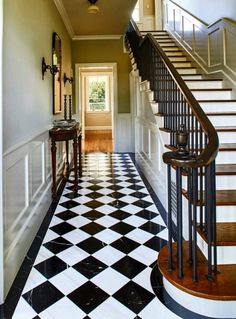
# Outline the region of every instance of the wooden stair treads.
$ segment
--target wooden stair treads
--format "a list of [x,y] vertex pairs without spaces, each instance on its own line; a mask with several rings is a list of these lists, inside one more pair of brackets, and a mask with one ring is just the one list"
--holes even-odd
[[[227,222],[225,223],[217,223],[216,226],[216,232],[217,246],[236,246],[236,222]],[[205,241],[207,241],[207,237],[205,233],[206,232],[204,232],[198,228],[198,232]]]
[[216,167],[216,175],[236,175],[236,164],[217,164]]
[[176,251],[176,243],[173,244],[174,260],[174,271],[169,271],[167,267],[168,253],[168,249],[166,245],[160,250],[158,258],[158,266],[163,276],[171,283],[178,288],[192,295],[208,299],[217,300],[236,300],[236,265],[218,265],[218,272],[214,280],[207,280],[206,276],[207,272],[207,260],[198,248],[198,275],[199,279],[196,283],[192,279],[192,268],[188,261],[187,257],[188,251],[188,242],[184,242],[183,249],[184,255],[184,259],[183,266],[184,276],[182,279],[178,278],[178,268],[177,264]]
[[[236,190],[231,189],[229,190],[216,190],[216,205],[219,206],[232,206],[236,205]],[[189,200],[189,198],[187,190],[183,189],[182,192],[183,196]],[[203,203],[204,201],[205,191],[204,193],[203,191]],[[197,205],[200,205],[199,201],[198,199]],[[199,199],[199,196],[198,197]]]
[[236,151],[236,143],[220,143],[219,146],[219,151]]

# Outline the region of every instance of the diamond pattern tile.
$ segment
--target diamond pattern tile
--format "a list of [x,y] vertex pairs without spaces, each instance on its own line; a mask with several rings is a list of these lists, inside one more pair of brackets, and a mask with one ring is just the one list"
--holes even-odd
[[156,264],[157,255],[162,246],[166,244],[165,237],[165,224],[128,154],[89,153],[83,155],[83,173],[78,182],[79,186],[78,192],[74,193],[72,185],[68,183],[65,188],[50,224],[47,230],[41,247],[16,308],[13,318],[38,318],[45,319],[52,318],[101,319],[105,318],[114,319],[150,319],[150,311],[158,313],[159,309],[153,301],[157,299],[152,292],[150,280],[151,267]]

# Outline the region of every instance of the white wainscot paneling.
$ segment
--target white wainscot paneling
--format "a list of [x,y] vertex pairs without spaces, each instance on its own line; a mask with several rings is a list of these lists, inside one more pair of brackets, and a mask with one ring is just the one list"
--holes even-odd
[[182,18],[183,20],[183,39],[186,46],[191,50],[193,50],[194,42],[194,26],[192,22],[187,18],[183,16]]
[[218,66],[222,65],[223,56],[222,45],[222,29],[218,28],[209,33],[209,66],[212,67]]
[[225,37],[226,49],[225,47],[226,53],[226,61],[225,65],[227,69],[235,75],[236,75],[236,61],[235,57],[236,43],[236,30],[227,30],[226,28],[225,33]]
[[178,36],[178,37],[182,38],[182,20],[181,11],[179,9],[175,9],[174,12],[174,28],[175,32]]
[[30,187],[30,194],[32,199],[34,198],[39,190],[42,186],[44,182],[45,173],[44,154],[44,143],[38,142],[34,142],[36,143],[32,143],[30,155],[29,159],[30,159],[29,165],[30,169],[30,175],[29,179]]
[[133,148],[132,141],[132,134],[134,134],[132,127],[131,114],[129,113],[120,113],[115,117],[117,118],[116,125],[115,144],[115,151],[118,152],[132,152]]

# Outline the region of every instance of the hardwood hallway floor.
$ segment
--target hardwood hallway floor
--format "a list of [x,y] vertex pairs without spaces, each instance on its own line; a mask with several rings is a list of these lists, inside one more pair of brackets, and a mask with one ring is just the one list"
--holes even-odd
[[113,146],[112,131],[110,130],[94,130],[92,131],[85,131],[85,139],[83,139],[82,146],[82,151],[87,153],[92,152],[112,152],[113,150]]

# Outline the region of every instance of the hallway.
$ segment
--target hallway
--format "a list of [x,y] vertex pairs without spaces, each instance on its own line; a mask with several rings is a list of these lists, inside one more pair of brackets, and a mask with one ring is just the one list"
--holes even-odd
[[56,209],[22,293],[12,319],[30,319],[34,318],[49,319],[89,319],[149,319],[154,318],[154,314],[158,313],[157,318],[179,318],[167,309],[154,294],[150,281],[150,275],[153,267],[156,263],[158,251],[166,243],[167,233],[167,228],[137,170],[128,154],[92,153],[84,155],[83,170],[83,176],[79,181],[79,187],[78,194],[74,194],[71,185],[67,183]]

